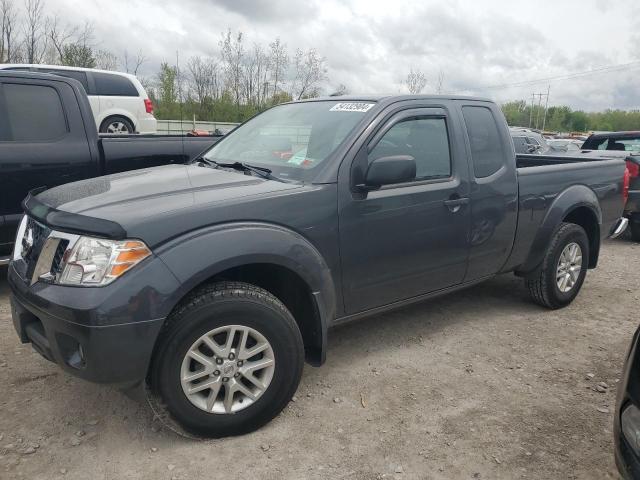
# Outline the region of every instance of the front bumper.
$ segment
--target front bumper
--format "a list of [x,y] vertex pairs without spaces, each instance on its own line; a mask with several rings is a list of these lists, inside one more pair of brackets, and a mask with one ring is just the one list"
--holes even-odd
[[144,261],[112,284],[99,288],[66,286],[38,282],[32,285],[21,277],[13,264],[9,266],[8,279],[12,292],[11,300],[13,323],[22,343],[31,343],[36,351],[71,374],[93,382],[118,384],[124,387],[136,384],[145,378],[158,334],[171,307],[172,295],[177,290],[177,281],[160,260],[154,257]]

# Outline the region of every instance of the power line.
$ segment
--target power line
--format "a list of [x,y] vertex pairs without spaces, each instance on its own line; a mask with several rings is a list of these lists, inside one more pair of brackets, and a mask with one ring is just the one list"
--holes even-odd
[[599,67],[591,70],[560,75],[532,80],[523,81],[506,84],[483,86],[485,87],[480,87],[476,90],[493,89],[501,89],[513,87],[522,87],[531,86],[542,83],[559,80],[566,80],[595,74],[622,71],[629,69],[640,68],[640,61],[629,62],[629,63],[614,65]]

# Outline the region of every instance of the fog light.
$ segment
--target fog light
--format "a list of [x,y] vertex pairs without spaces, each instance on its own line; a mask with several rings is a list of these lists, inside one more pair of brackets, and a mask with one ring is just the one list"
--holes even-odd
[[627,442],[637,455],[640,455],[640,410],[634,405],[632,404],[626,407],[621,416],[621,427],[625,438]]

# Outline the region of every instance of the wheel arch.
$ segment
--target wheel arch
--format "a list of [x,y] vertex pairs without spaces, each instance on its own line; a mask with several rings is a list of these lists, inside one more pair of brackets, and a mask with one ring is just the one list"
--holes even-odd
[[293,231],[283,227],[267,224],[242,223],[222,225],[190,234],[184,238],[175,239],[156,253],[177,279],[180,285],[170,302],[172,307],[167,316],[192,292],[204,284],[221,281],[239,281],[255,285],[268,291],[275,296],[290,310],[300,329],[304,340],[306,360],[313,365],[322,365],[326,356],[326,341],[328,326],[335,315],[335,289],[330,270],[319,251],[305,238]]
[[526,274],[536,269],[542,261],[548,246],[559,225],[564,222],[577,224],[584,228],[589,239],[589,263],[588,268],[595,268],[598,261],[600,246],[600,232],[602,221],[602,214],[597,195],[589,187],[582,185],[574,185],[561,192],[548,207],[544,218],[539,228],[526,260],[517,270],[518,275]]
[[139,127],[137,119],[132,113],[126,110],[118,109],[111,109],[101,113],[97,123],[98,132],[100,132],[103,125],[106,121],[111,119],[115,117],[121,117],[125,119],[130,122],[133,127],[134,132],[138,131],[138,127]]

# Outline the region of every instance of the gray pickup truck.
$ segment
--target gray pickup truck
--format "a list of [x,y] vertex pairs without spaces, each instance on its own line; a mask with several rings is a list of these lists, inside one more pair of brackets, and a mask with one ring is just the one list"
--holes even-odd
[[13,322],[21,340],[67,371],[88,380],[130,386],[145,381],[161,396],[172,416],[189,431],[212,437],[247,433],[278,415],[297,389],[305,359],[314,366],[324,363],[329,327],[464,288],[508,271],[524,277],[533,301],[552,309],[570,304],[582,286],[588,268],[596,268],[602,237],[620,234],[627,221],[622,219],[625,161],[539,156],[516,156],[506,123],[498,107],[490,101],[458,97],[391,96],[319,99],[279,105],[246,122],[190,164],[163,166],[85,180],[27,196],[8,276],[12,292]]

